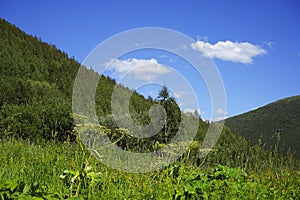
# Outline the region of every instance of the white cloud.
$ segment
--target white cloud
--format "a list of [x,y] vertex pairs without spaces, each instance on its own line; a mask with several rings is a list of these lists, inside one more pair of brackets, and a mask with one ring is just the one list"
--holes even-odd
[[186,95],[188,94],[184,91],[178,91],[180,92],[175,92],[175,95],[174,96],[179,99],[185,96]]
[[188,113],[194,114],[195,112],[196,110],[197,112],[197,113],[201,115],[205,115],[206,113],[206,111],[203,111],[199,109],[185,108],[184,110],[183,108],[183,112],[186,114],[190,114]]
[[182,111],[187,114],[192,113],[192,114],[195,113],[196,110],[198,114],[205,114],[205,111],[201,112],[200,113],[200,109],[198,109],[186,108]]
[[220,121],[226,119],[227,118],[226,114],[227,116],[228,112],[221,108],[217,109],[215,113],[218,115],[212,120],[215,121]]
[[195,109],[187,108],[182,111],[185,113],[194,113],[196,110]]
[[226,115],[229,113],[224,110],[220,108],[216,111],[216,114],[221,115]]
[[246,42],[238,42],[224,41],[220,41],[214,44],[210,44],[209,42],[206,42],[199,40],[194,43],[191,44],[191,47],[195,50],[199,51],[204,54],[203,55],[211,58],[215,58],[227,61],[237,62],[245,64],[248,64],[253,62],[253,57],[266,54],[267,52],[266,50],[257,45],[254,45],[250,43]]
[[127,73],[129,73],[133,74],[134,78],[140,80],[151,81],[155,80],[158,76],[170,73],[173,71],[169,69],[169,68],[159,63],[156,59],[152,58],[147,60],[148,59],[141,59],[131,58],[133,59],[121,60],[117,59],[113,59],[108,62],[104,64],[108,69],[114,71],[115,74],[121,76]]

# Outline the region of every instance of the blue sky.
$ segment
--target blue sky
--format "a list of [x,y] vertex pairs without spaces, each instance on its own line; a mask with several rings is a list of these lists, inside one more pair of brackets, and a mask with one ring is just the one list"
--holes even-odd
[[[211,57],[221,74],[226,92],[227,101],[226,116],[231,116],[251,110],[282,98],[300,94],[300,1],[285,0],[279,1],[218,1],[214,0],[196,1],[173,1],[169,0],[161,1],[157,0],[145,1],[117,1],[113,0],[97,1],[29,1],[1,0],[0,5],[0,17],[5,19],[19,27],[27,33],[38,36],[43,40],[56,46],[80,62],[100,43],[113,35],[133,28],[150,27],[159,27],[171,29],[185,34],[200,43],[195,43],[194,50],[199,53],[206,52],[208,57]],[[137,63],[146,63],[150,61],[157,62],[156,69],[162,66],[178,69],[184,65],[184,61],[177,58],[177,62],[172,62],[176,59],[176,55],[146,51],[128,54],[118,59],[119,65],[114,67],[115,71],[122,66]],[[210,118],[210,109],[209,96],[204,88],[199,104],[202,117],[206,119]],[[184,109],[191,108],[187,105]],[[190,82],[193,86],[193,78]],[[167,55],[168,59],[163,58]]]

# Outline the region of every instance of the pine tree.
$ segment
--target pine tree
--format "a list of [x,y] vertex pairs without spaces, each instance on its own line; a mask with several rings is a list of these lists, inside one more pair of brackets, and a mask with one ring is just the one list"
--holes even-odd
[[163,130],[164,137],[163,139],[165,144],[166,143],[177,133],[180,123],[181,115],[180,109],[174,97],[170,96],[170,94],[167,87],[166,86],[162,86],[164,87],[159,91],[157,99],[158,103],[163,106],[167,114],[167,118],[165,121],[165,122],[162,132]]

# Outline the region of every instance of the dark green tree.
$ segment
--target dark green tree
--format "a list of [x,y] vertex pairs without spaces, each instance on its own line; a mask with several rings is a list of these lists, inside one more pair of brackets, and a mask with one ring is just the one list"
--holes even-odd
[[181,112],[179,107],[174,97],[170,95],[167,86],[163,86],[163,88],[159,91],[157,99],[158,103],[163,106],[166,112],[167,116],[165,120],[165,123],[162,131],[164,136],[163,137],[163,142],[166,143],[177,133],[180,124],[181,116]]

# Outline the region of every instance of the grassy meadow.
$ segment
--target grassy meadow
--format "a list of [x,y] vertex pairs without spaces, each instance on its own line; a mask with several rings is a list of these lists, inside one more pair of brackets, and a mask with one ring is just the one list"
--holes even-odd
[[[214,161],[233,163],[240,158],[232,157],[222,158],[222,152],[209,154],[199,166],[188,163],[186,159],[182,159],[159,171],[147,173],[127,173],[112,169],[93,158],[89,152],[84,149],[80,142],[44,142],[37,144],[22,140],[12,140],[0,142],[0,199],[300,199],[300,177],[299,164],[291,158],[278,157],[273,151],[263,155],[258,155],[260,148],[255,149],[247,155],[245,162],[249,162],[255,157],[259,157],[255,163],[242,163],[246,168],[227,166]],[[261,156],[266,156],[264,160]]]

